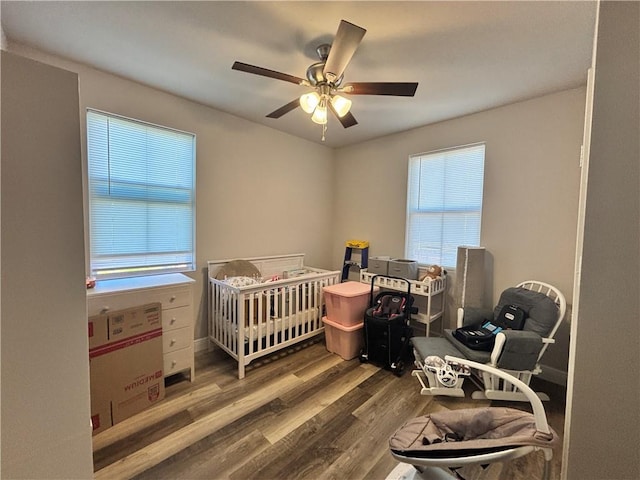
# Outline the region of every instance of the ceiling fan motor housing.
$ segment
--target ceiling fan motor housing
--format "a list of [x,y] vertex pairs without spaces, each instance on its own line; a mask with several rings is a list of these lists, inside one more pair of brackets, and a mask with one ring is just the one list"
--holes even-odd
[[341,76],[333,82],[329,82],[325,76],[323,70],[324,70],[325,62],[323,61],[321,62],[315,63],[308,67],[306,72],[306,76],[310,84],[315,87],[316,86],[324,84],[328,84],[332,87],[337,87],[342,83],[343,76]]

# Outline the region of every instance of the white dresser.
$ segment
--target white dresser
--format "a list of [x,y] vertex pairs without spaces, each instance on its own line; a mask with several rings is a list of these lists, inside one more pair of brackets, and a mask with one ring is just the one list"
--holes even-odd
[[166,274],[150,276],[99,281],[95,288],[87,290],[88,316],[160,301],[162,305],[163,349],[164,373],[165,377],[184,371],[189,370],[190,380],[194,382],[194,315],[192,287],[194,280],[182,274]]

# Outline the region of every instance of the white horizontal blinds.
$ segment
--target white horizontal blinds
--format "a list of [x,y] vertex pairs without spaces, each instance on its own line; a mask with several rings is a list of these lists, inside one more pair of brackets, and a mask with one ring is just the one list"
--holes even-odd
[[424,264],[435,264],[451,267],[455,267],[458,245],[479,246],[482,208],[485,144],[477,144],[469,146],[411,156],[409,162],[406,245],[405,256]]
[[91,271],[98,277],[109,277],[194,270],[194,220],[195,200],[194,177],[195,139],[194,135],[102,113],[88,109],[87,116],[87,142],[89,173],[91,243]]

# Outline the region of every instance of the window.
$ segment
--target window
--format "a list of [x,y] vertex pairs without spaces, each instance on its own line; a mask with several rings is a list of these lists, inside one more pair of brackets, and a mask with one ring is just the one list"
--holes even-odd
[[422,264],[436,264],[447,267],[456,267],[457,246],[479,246],[482,208],[485,144],[475,144],[467,146],[410,156],[409,161],[408,188],[405,256]]
[[87,110],[87,130],[91,271],[98,279],[195,270],[194,218],[195,214],[195,135],[92,110]]

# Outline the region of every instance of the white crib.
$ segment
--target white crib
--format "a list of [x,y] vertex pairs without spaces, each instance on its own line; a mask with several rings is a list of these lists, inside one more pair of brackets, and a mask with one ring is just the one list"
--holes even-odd
[[[315,336],[325,331],[322,319],[324,306],[323,287],[340,283],[340,271],[330,271],[304,266],[304,254],[248,258],[244,259],[256,266],[260,273],[261,283],[237,287],[230,285],[223,279],[215,279],[219,269],[232,260],[208,261],[208,317],[210,341],[224,350],[238,362],[238,378],[244,378],[246,365],[258,358]],[[279,276],[277,280],[271,280],[275,276]]]

